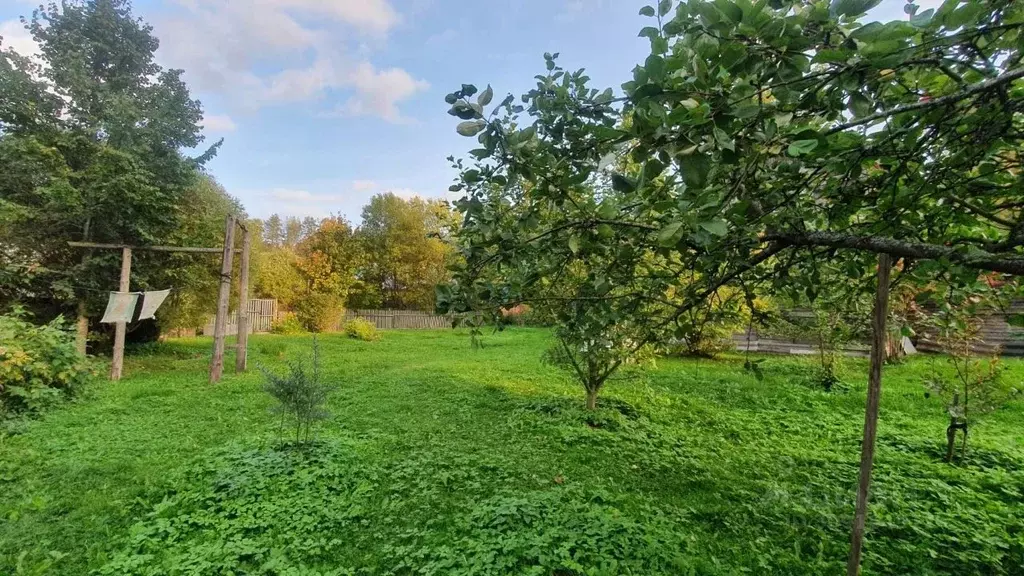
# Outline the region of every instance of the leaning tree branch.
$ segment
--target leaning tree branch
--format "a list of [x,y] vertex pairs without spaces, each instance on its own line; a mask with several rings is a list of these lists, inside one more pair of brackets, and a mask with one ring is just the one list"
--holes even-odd
[[826,136],[854,127],[866,124],[895,115],[907,112],[931,108],[961,101],[974,95],[1011,82],[1024,77],[1024,68],[1020,68],[1003,73],[996,77],[970,86],[961,91],[946,95],[932,100],[903,105],[866,116],[863,118],[835,126],[826,132]]
[[901,240],[895,238],[882,236],[863,236],[842,232],[778,232],[765,235],[762,240],[768,242],[777,242],[796,247],[813,247],[817,246],[865,251],[879,253],[887,253],[894,256],[919,260],[945,260],[958,265],[978,270],[1018,275],[1024,275],[1024,256],[1016,254],[994,253],[979,249],[963,250],[948,246]]

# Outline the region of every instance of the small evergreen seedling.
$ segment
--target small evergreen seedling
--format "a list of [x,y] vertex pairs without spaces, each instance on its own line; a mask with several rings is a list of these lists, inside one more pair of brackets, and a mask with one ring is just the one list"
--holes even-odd
[[265,379],[264,390],[278,402],[270,411],[281,415],[280,435],[283,441],[285,427],[289,420],[293,421],[295,432],[295,444],[299,444],[309,442],[314,424],[330,417],[329,413],[325,410],[325,405],[330,394],[336,387],[323,382],[320,369],[318,340],[313,337],[312,365],[310,370],[303,358],[288,363],[288,372],[284,375],[278,375],[261,366]]

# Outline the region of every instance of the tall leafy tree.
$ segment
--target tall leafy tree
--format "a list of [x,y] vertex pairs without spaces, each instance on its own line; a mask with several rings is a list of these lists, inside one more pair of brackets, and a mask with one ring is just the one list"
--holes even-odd
[[447,265],[451,262],[452,253],[447,238],[456,227],[452,213],[446,202],[415,197],[407,200],[390,193],[375,195],[362,212],[363,221],[357,232],[367,258],[360,270],[362,289],[351,297],[350,306],[360,308],[434,309],[434,287],[448,279]]
[[[78,300],[80,312],[101,307],[102,291],[116,288],[119,255],[98,251],[91,253],[70,249],[66,242],[76,240],[143,245],[184,238],[185,222],[196,214],[189,205],[191,187],[196,185],[197,169],[216,153],[216,144],[194,159],[183,156],[182,151],[200,146],[202,109],[183,83],[180,70],[165,70],[153,61],[158,43],[149,25],[134,17],[126,0],[90,0],[40,6],[25,23],[42,50],[39,63],[22,57],[9,48],[0,49],[0,164],[5,177],[0,185],[0,210],[4,225],[0,234],[0,266],[8,275],[25,268],[33,273],[4,298],[28,301],[46,315],[69,310],[69,304]],[[149,255],[134,268],[133,279],[139,285],[153,285],[161,270],[174,264],[167,255]]]
[[[1009,0],[946,0],[938,9],[922,11],[907,3],[908,21],[863,22],[863,15],[880,0],[799,1],[795,0],[662,0],[639,11],[651,21],[639,34],[650,40],[651,53],[618,92],[591,88],[585,71],[562,70],[554,53],[545,56],[546,71],[519,101],[511,95],[489,113],[493,92],[465,85],[445,98],[460,134],[479,140],[471,162],[455,161],[461,176],[452,189],[467,192],[458,207],[466,219],[459,238],[467,264],[441,306],[457,310],[488,308],[539,297],[536,288],[546,275],[591,252],[607,255],[594,280],[611,285],[607,294],[585,296],[610,304],[597,311],[605,318],[638,310],[637,301],[657,305],[670,290],[678,300],[636,344],[638,350],[721,287],[819,290],[822,264],[839,267],[852,285],[875,273],[876,253],[899,261],[897,281],[924,283],[936,278],[967,287],[982,273],[1024,274],[1024,229],[1020,149],[1024,132],[1023,4]],[[581,187],[605,184],[621,194],[621,199],[582,203],[574,200]],[[654,272],[641,278],[621,274],[638,266],[650,253],[661,257]],[[641,167],[637,175],[615,170],[622,156]],[[859,538],[855,536],[849,574],[859,571]],[[680,286],[679,278],[697,272],[701,281]],[[876,306],[883,313],[886,290],[879,290]],[[861,478],[870,477],[870,459],[864,458]],[[859,504],[866,502],[866,483],[862,483]],[[642,280],[642,288],[617,292]]]
[[[949,0],[939,9],[920,13],[909,3],[910,21],[860,23],[862,13],[878,2],[838,0],[831,3],[702,1],[680,3],[665,1],[641,11],[653,21],[640,32],[651,41],[651,53],[618,94],[590,88],[585,71],[564,71],[553,54],[546,55],[546,71],[519,104],[511,95],[485,117],[493,93],[467,85],[447,97],[451,114],[462,119],[458,131],[481,142],[469,163],[457,161],[461,176],[453,189],[468,192],[458,207],[467,219],[460,235],[467,261],[455,307],[531,299],[533,285],[565,263],[593,253],[615,254],[595,277],[618,288],[642,281],[629,271],[650,253],[661,256],[658,267],[630,297],[656,303],[671,289],[681,299],[666,321],[668,327],[722,285],[767,282],[779,289],[819,290],[821,263],[835,261],[851,280],[873,274],[875,251],[902,258],[902,278],[955,277],[969,283],[981,270],[1015,275],[1024,272],[1019,146],[1024,73],[1018,39],[1022,21],[1021,4],[996,0],[966,3]],[[592,202],[577,201],[580,189],[603,185],[621,195]],[[699,272],[701,281],[675,290],[690,270]],[[640,168],[632,173],[618,170],[623,158]],[[497,282],[482,270],[503,270]],[[622,304],[621,295],[606,296]]]

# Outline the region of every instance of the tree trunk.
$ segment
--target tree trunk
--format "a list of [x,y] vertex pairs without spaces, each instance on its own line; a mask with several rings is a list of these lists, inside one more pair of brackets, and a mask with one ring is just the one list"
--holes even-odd
[[955,447],[956,431],[957,427],[955,421],[952,420],[947,430],[947,450],[945,460],[946,463],[951,463],[954,455]]
[[847,572],[848,576],[858,576],[860,572],[860,563],[867,512],[868,498],[872,472],[881,388],[882,367],[885,361],[885,350],[887,334],[886,325],[888,314],[889,288],[892,260],[888,254],[879,254],[877,284],[873,315],[871,361],[865,418],[856,509],[851,538],[851,549]]
[[592,411],[596,409],[597,398],[598,394],[598,389],[587,389],[587,395],[586,406],[588,410]]
[[84,356],[87,354],[88,337],[89,327],[89,321],[87,315],[87,301],[83,298],[78,301],[77,308],[76,341],[76,349],[79,355]]

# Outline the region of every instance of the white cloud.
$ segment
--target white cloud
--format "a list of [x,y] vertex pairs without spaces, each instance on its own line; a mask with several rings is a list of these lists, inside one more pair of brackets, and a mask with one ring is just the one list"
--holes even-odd
[[386,0],[270,0],[269,4],[275,4],[285,8],[294,8],[329,17],[352,25],[362,30],[379,33],[386,33],[398,22],[399,18],[397,13]]
[[11,48],[20,55],[28,57],[38,57],[40,54],[39,46],[32,37],[30,33],[19,20],[15,19],[2,22],[0,22],[0,35],[3,39],[2,44],[4,48]]
[[371,115],[378,116],[392,122],[400,122],[407,121],[401,114],[398,108],[398,103],[410,98],[418,92],[429,89],[429,85],[426,81],[413,79],[405,70],[397,68],[377,71],[368,63],[364,62],[358,66],[352,76],[352,81],[356,89],[356,94],[345,105],[342,111],[354,115]]
[[223,133],[236,131],[237,126],[231,117],[226,115],[205,115],[203,121],[203,126],[205,130],[215,133]]
[[388,0],[256,0],[249,2],[233,0],[177,0],[178,10],[157,20],[156,32],[162,41],[159,57],[167,66],[185,68],[185,78],[196,91],[224,96],[235,108],[251,111],[266,106],[319,100],[338,91],[343,97],[348,92],[348,103],[343,107],[347,113],[373,115],[395,122],[403,120],[397,105],[427,87],[427,83],[400,69],[377,70],[368,59],[374,45],[379,45],[401,19]]
[[351,184],[353,190],[361,192],[371,191],[378,188],[377,182],[370,180],[354,180]]
[[344,195],[332,194],[314,194],[306,190],[280,188],[269,191],[266,195],[269,199],[281,202],[304,204],[325,204],[338,201],[344,199]]
[[408,188],[396,188],[394,189],[389,189],[387,192],[406,200],[409,200],[413,198],[424,198],[418,191]]

